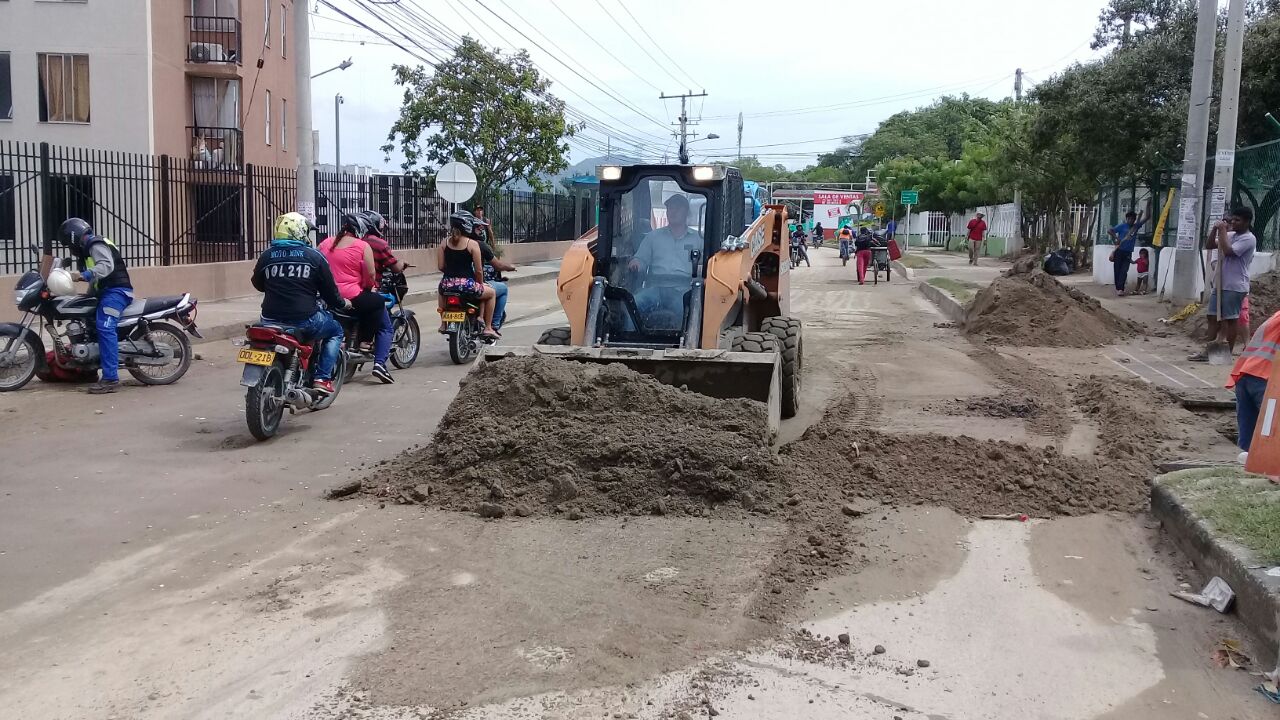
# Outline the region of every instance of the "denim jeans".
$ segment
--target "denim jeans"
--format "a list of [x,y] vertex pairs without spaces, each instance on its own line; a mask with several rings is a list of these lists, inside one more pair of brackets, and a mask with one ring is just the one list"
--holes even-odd
[[495,295],[495,305],[492,324],[494,330],[500,329],[505,320],[505,308],[507,303],[508,293],[508,287],[506,282],[498,281],[486,281],[486,284],[494,289]]
[[300,322],[284,322],[264,317],[261,322],[291,327],[300,341],[306,342],[322,340],[319,356],[314,367],[313,380],[328,380],[332,379],[343,341],[343,327],[328,311],[320,310],[309,318]]
[[119,366],[118,327],[121,314],[132,302],[132,289],[125,287],[114,287],[102,291],[98,299],[95,323],[99,346],[101,377],[103,381],[117,381]]
[[1115,290],[1123,292],[1127,284],[1127,280],[1132,260],[1132,251],[1118,249],[1113,252],[1114,280]]
[[1240,449],[1248,452],[1262,406],[1268,380],[1247,374],[1242,374],[1236,382],[1235,386],[1238,438],[1237,444]]

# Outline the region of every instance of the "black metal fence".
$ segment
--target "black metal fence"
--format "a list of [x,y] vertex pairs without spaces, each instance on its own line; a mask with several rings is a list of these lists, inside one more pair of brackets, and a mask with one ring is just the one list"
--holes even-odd
[[[167,265],[246,260],[254,257],[269,244],[274,217],[296,208],[297,174],[295,169],[212,161],[204,156],[191,159],[64,147],[43,143],[0,141],[0,274],[20,273],[37,263],[31,245],[51,252],[56,227],[69,216],[84,217],[101,234],[115,242],[132,266]],[[409,175],[359,175],[316,173],[316,222],[322,232],[332,233],[344,211],[372,209],[384,214],[391,227],[389,239],[395,248],[431,248],[446,235],[450,205],[436,194],[432,180]],[[483,202],[499,241],[532,242],[572,239],[595,224],[595,197],[504,191]]]

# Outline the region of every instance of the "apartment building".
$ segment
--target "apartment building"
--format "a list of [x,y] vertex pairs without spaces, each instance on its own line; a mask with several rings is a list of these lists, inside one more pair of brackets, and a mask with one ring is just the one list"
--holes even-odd
[[0,138],[169,156],[191,160],[207,168],[239,167],[246,163],[295,168],[292,128],[296,85],[290,52],[293,0],[0,0]]

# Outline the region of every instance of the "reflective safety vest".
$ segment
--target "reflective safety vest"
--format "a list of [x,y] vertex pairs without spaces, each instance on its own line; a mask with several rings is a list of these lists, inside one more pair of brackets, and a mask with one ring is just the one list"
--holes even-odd
[[1251,375],[1265,380],[1269,380],[1277,351],[1280,347],[1280,312],[1277,312],[1259,326],[1234,364],[1226,388],[1233,388],[1241,375]]

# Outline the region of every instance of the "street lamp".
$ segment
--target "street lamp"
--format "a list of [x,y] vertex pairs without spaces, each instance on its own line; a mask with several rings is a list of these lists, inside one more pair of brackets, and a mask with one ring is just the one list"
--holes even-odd
[[334,107],[335,117],[335,172],[341,175],[342,169],[340,158],[340,107],[344,101],[342,94],[336,94]]
[[344,70],[350,67],[354,64],[352,59],[350,57],[343,61],[338,65],[311,76],[309,78],[314,79],[333,71],[338,70]]

